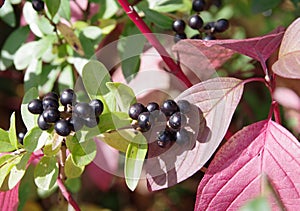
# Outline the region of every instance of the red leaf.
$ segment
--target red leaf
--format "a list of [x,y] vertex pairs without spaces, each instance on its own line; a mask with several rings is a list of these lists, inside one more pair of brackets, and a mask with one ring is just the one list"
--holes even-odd
[[264,63],[278,47],[282,39],[284,32],[284,30],[281,26],[274,31],[269,34],[263,36],[252,38],[237,40],[232,39],[220,40],[212,40],[208,41],[189,39],[180,41],[173,47],[173,51],[179,55],[179,61],[193,71],[200,79],[205,80],[211,76],[214,72],[214,68],[218,68],[231,57],[233,53],[237,52],[248,56],[261,62]]
[[17,184],[13,189],[3,192],[1,190],[0,195],[0,209],[3,210],[17,210],[19,201],[18,194],[19,188],[19,184]]
[[0,0],[0,9],[3,5],[5,0]]
[[[270,181],[281,201],[287,210],[298,210],[300,206],[300,145],[297,139],[288,131],[280,125],[270,120],[265,120],[246,127],[234,135],[220,150],[216,155],[199,185],[196,199],[195,210],[237,210],[249,200],[266,192],[266,187],[263,183],[263,179],[262,175],[266,174]],[[270,202],[273,209],[279,208],[274,198]]]
[[211,79],[195,85],[185,91],[174,100],[187,100],[194,105],[193,109],[188,113],[189,125],[189,129],[192,141],[183,145],[176,143],[165,148],[160,148],[154,140],[149,144],[148,157],[146,164],[146,173],[149,189],[153,191],[172,186],[188,178],[200,169],[208,160],[217,148],[224,136],[227,130],[233,114],[240,100],[243,90],[243,82],[237,79],[224,77]]

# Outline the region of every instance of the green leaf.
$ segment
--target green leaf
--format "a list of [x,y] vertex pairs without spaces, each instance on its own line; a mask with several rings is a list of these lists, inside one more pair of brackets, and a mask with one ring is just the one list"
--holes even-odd
[[95,26],[90,26],[83,28],[82,33],[83,31],[83,35],[87,38],[92,39],[90,40],[95,40],[100,38],[102,34],[102,30],[99,27]]
[[28,36],[30,31],[28,26],[23,26],[25,27],[21,27],[12,32],[6,40],[1,51],[0,68],[1,70],[5,70],[13,64],[13,62],[14,56],[16,52],[26,40]]
[[100,122],[98,126],[99,132],[102,133],[121,128],[128,127],[131,125],[131,121],[129,117],[127,112],[108,112],[110,113],[105,113],[101,115],[100,116]]
[[25,91],[26,91],[32,88],[38,88],[41,82],[40,80],[40,76],[42,73],[42,61],[39,59],[35,60],[33,59],[29,64],[25,72],[24,79],[24,87]]
[[147,0],[149,4],[149,8],[159,12],[172,12],[180,10],[184,8],[184,5],[182,0]]
[[300,1],[300,0],[291,0],[295,7],[297,8]]
[[140,132],[128,146],[126,153],[124,170],[125,178],[126,183],[129,189],[133,191],[136,187],[140,178],[140,177],[142,170],[145,157],[146,156],[148,147],[146,138],[145,138]]
[[54,135],[50,134],[49,138],[47,140],[43,149],[43,152],[45,156],[53,156],[57,154],[60,151],[62,142],[63,142],[63,137],[58,135],[55,133]]
[[70,20],[71,14],[70,5],[70,1],[68,0],[61,0],[61,2],[59,10],[59,15],[67,20]]
[[46,5],[52,17],[54,17],[56,13],[57,13],[60,6],[60,0],[45,0]]
[[34,115],[28,111],[28,104],[31,100],[39,98],[38,97],[38,92],[36,88],[34,87],[25,92],[25,94],[22,101],[21,108],[21,115],[24,123],[28,131],[30,131],[32,128],[37,126],[37,120],[38,116],[36,115]]
[[96,145],[94,141],[95,140],[90,139],[80,142],[79,143],[80,137],[76,137],[81,135],[79,133],[72,137],[67,137],[67,139],[66,143],[67,147],[70,151],[72,155],[73,160],[76,166],[84,166],[92,162],[96,155]]
[[75,34],[73,30],[70,27],[63,23],[59,22],[56,26],[57,28],[64,37],[67,42],[79,55],[83,56],[84,54],[83,48],[81,43],[79,39]]
[[148,9],[144,9],[143,12],[145,13],[146,19],[153,23],[157,26],[163,29],[164,29],[168,30],[172,28],[173,19],[161,13],[154,10]]
[[66,160],[65,165],[65,169],[64,167],[66,177],[69,178],[75,178],[80,176],[83,172],[85,168],[84,166],[77,166],[74,162],[72,156],[72,154],[69,154]]
[[115,15],[118,9],[118,5],[116,1],[114,0],[99,0],[100,10],[97,15],[97,19],[101,19],[100,18],[104,19],[108,19],[114,15]]
[[240,208],[240,211],[258,211],[256,210],[263,211],[270,211],[272,210],[268,202],[268,199],[265,197],[258,197],[248,202],[244,206]]
[[118,106],[120,111],[127,112],[128,112],[130,106],[136,102],[136,98],[134,93],[132,89],[128,86],[122,83],[114,82],[110,82],[106,83],[107,88],[110,90],[115,97],[117,106]]
[[62,91],[67,88],[69,88],[73,89],[74,87],[75,81],[72,66],[70,65],[66,65],[68,66],[65,66],[61,72],[60,72],[58,80],[58,86],[60,91]]
[[42,131],[39,127],[35,127],[33,128],[27,132],[24,138],[24,148],[27,150],[25,151],[34,152],[42,148],[50,137],[51,137],[51,134],[46,131]]
[[[19,154],[17,155],[4,155],[0,157],[0,162],[1,166],[0,171],[0,185],[2,189],[3,187],[3,183],[13,167],[18,163],[19,163],[22,157],[23,156]],[[4,184],[5,186],[7,185],[5,184]]]
[[12,146],[14,146],[15,149],[18,149],[18,140],[17,136],[16,127],[15,112],[13,112],[10,119],[10,126],[9,131],[8,133],[10,142]]
[[252,11],[255,13],[259,13],[264,12],[270,9],[272,9],[279,5],[281,2],[281,0],[263,0],[265,1],[257,0],[252,0]]
[[65,180],[65,185],[70,192],[72,193],[76,193],[80,191],[81,185],[81,178],[79,177],[75,178],[67,178],[66,182]]
[[0,12],[0,18],[6,23],[10,26],[13,27],[15,27],[16,23],[16,19],[15,17],[13,8],[9,0],[5,0],[7,1],[4,1],[4,5],[1,7]]
[[1,128],[0,129],[0,153],[7,152],[9,152],[15,150],[15,148],[11,143],[9,137],[9,133]]
[[30,158],[31,154],[32,153],[25,153],[21,158],[19,163],[14,166],[13,167],[10,172],[8,180],[8,188],[11,189],[16,186],[23,177],[25,173],[27,166],[27,164]]
[[51,157],[44,156],[39,162],[36,167],[34,171],[34,179],[36,186],[42,189],[47,190],[51,189],[55,184],[58,176],[59,168],[58,170],[58,165],[56,157],[53,156]]

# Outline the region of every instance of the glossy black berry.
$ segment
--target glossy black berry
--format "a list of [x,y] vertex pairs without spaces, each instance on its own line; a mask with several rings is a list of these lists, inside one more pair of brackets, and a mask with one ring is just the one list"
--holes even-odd
[[35,11],[36,10],[38,12],[43,10],[44,8],[44,2],[41,0],[32,0],[32,5]]
[[69,126],[71,130],[75,132],[76,131],[81,130],[85,123],[85,120],[81,118],[74,115],[68,119]]
[[129,109],[128,113],[130,117],[131,118],[135,120],[137,120],[140,114],[146,110],[146,109],[143,104],[139,103],[134,103],[136,104],[131,105]]
[[69,125],[68,121],[64,119],[61,119],[59,120],[55,123],[54,128],[57,134],[61,136],[68,136],[70,134],[71,130],[69,126]]
[[186,114],[191,110],[191,104],[186,100],[179,100],[177,103],[178,106],[181,113]]
[[43,108],[42,101],[38,99],[34,99],[28,103],[28,108],[29,112],[31,112],[33,114],[41,114],[43,112]]
[[39,128],[43,130],[47,130],[50,129],[52,125],[46,122],[44,119],[42,114],[40,114],[38,118],[38,121],[37,121]]
[[182,128],[181,130],[176,133],[176,143],[179,143],[177,144],[182,145],[189,142],[190,140],[190,135],[188,131],[186,129]]
[[199,30],[203,25],[203,21],[201,17],[198,15],[194,15],[189,18],[189,23],[188,21],[189,26],[193,29]]
[[150,117],[150,112],[145,112],[141,113],[138,117],[138,124],[142,132],[146,132],[146,131],[150,130],[151,126]]
[[87,118],[92,116],[93,112],[93,110],[91,106],[87,103],[83,102],[81,102],[77,103],[74,107],[74,108],[73,112],[78,116],[82,118]]
[[219,19],[215,24],[215,31],[218,32],[222,32],[226,31],[229,27],[229,21],[226,19]]
[[209,22],[204,26],[204,30],[209,30],[213,32],[215,27],[215,22]]
[[43,98],[43,100],[46,99],[52,99],[58,101],[58,97],[59,98],[57,94],[54,92],[50,92],[46,94]]
[[184,125],[185,125],[187,120],[186,119],[185,115],[184,115],[180,112],[176,112],[169,118],[168,122],[168,126],[172,129],[175,130],[179,130],[183,124]]
[[212,40],[216,40],[216,37],[213,35],[207,35],[202,39],[206,41]]
[[60,100],[61,104],[65,106],[69,105],[67,104],[72,105],[76,100],[76,96],[75,92],[71,89],[66,89],[61,93]]
[[17,138],[18,136],[18,142],[21,144],[23,144],[24,136],[25,138],[25,133],[24,132],[20,132],[20,134],[19,132]]
[[101,100],[96,99],[92,99],[94,100],[91,100],[89,104],[92,108],[96,117],[97,117],[102,114],[104,107],[104,106]]
[[180,34],[183,33],[184,33],[185,27],[186,25],[184,21],[180,19],[178,19],[174,21],[172,27],[173,31],[175,31],[175,32]]
[[168,117],[172,115],[174,113],[180,110],[179,109],[179,108],[175,101],[171,100],[168,100],[164,101],[161,107],[161,111]]
[[54,99],[50,98],[44,98],[42,102],[43,106],[44,111],[45,110],[49,108],[51,108],[58,109],[59,105],[58,101]]
[[57,109],[53,108],[49,108],[45,110],[44,111],[42,114],[42,115],[44,119],[47,123],[54,123],[59,120],[60,116],[60,112]]
[[196,34],[194,35],[189,39],[202,39],[202,36],[200,34]]
[[146,107],[149,112],[152,112],[156,110],[159,110],[159,105],[158,104],[154,102],[149,102],[151,103],[148,103]]
[[99,122],[99,118],[98,116],[96,117],[90,117],[85,119],[84,122],[85,125],[90,128],[93,128],[97,126]]
[[174,137],[174,136],[170,131],[166,130],[159,132],[157,139],[157,144],[161,147],[165,147],[168,142],[173,141]]
[[205,6],[205,1],[203,0],[194,0],[192,4],[192,8],[195,12],[199,12],[204,10]]
[[180,40],[187,39],[187,35],[185,33],[181,33],[181,34],[176,33],[174,36],[174,42],[176,43],[180,41]]

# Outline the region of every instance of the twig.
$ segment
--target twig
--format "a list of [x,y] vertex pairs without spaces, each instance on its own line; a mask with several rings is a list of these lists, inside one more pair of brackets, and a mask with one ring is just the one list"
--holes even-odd
[[80,208],[76,202],[72,197],[70,193],[69,193],[60,177],[58,177],[57,182],[59,188],[61,192],[64,197],[68,202],[76,211],[80,211]]
[[128,16],[134,23],[137,27],[143,34],[149,42],[158,52],[168,67],[170,72],[171,72],[178,78],[184,82],[184,83],[187,87],[191,87],[193,85],[190,81],[182,71],[179,65],[176,64],[174,60],[173,60],[165,49],[155,36],[150,29],[140,17],[138,14],[130,4],[125,0],[118,0],[119,3],[122,7]]

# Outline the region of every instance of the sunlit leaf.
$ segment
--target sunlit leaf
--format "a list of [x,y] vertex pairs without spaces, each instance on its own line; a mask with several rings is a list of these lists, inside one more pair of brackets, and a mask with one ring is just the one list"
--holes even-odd
[[85,166],[77,166],[74,162],[72,156],[72,154],[69,154],[65,162],[65,169],[64,167],[66,177],[69,178],[76,178],[80,176],[83,172],[85,168]]
[[32,152],[34,152],[40,149],[44,146],[51,134],[46,131],[42,131],[39,127],[35,127],[33,128],[27,132],[24,138],[24,147],[27,151]]
[[61,17],[65,18],[66,20],[70,20],[71,15],[70,2],[69,0],[61,0],[60,7],[59,6],[59,11],[58,11]]
[[10,142],[12,146],[16,149],[18,148],[18,140],[17,136],[16,125],[15,112],[13,112],[10,119],[10,126],[9,131],[8,133]]
[[46,5],[52,17],[54,17],[56,13],[57,13],[60,6],[61,0],[45,0]]
[[10,26],[13,27],[15,27],[16,23],[16,20],[13,7],[11,4],[12,3],[8,0],[6,0],[0,11],[0,18],[6,23]]
[[9,133],[1,128],[0,129],[0,153],[5,152],[9,152],[15,150],[15,146],[11,144],[9,137]]
[[32,100],[38,98],[38,93],[37,89],[33,87],[34,88],[32,88],[26,92],[25,93],[22,102],[21,109],[21,113],[23,121],[28,131],[34,127],[37,126],[37,115],[34,115],[28,111],[28,103]]

